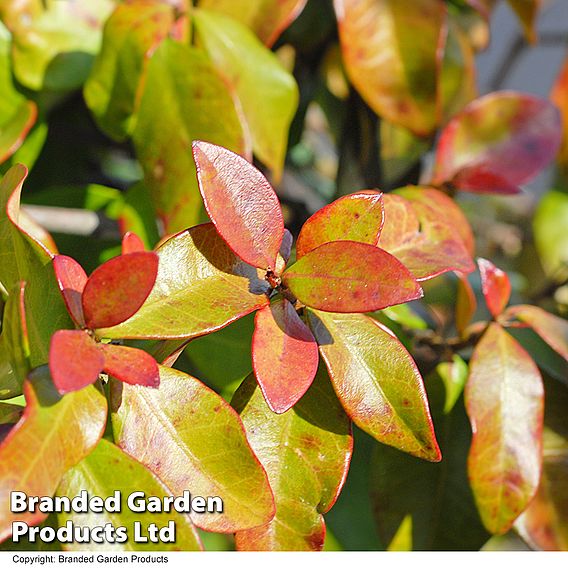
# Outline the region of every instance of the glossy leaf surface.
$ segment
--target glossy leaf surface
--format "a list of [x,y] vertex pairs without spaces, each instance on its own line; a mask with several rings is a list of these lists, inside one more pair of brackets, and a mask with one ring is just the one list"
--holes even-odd
[[55,255],[53,262],[53,267],[59,288],[62,294],[66,307],[74,322],[80,327],[85,327],[85,320],[83,312],[82,299],[82,294],[88,279],[87,275],[79,263],[70,257],[63,255]]
[[298,315],[293,305],[287,299],[281,299],[258,311],[255,318],[255,328],[252,344],[252,360],[255,375],[262,392],[271,410],[279,414],[287,411],[302,397],[311,384],[317,371],[319,359],[318,347],[310,330]]
[[541,468],[543,405],[543,388],[541,376],[536,365],[524,349],[497,324],[492,323],[475,348],[470,364],[470,373],[465,390],[466,409],[472,425],[473,437],[468,460],[468,470],[472,489],[484,524],[490,532],[500,534],[507,531],[533,498],[538,486]]
[[226,78],[235,92],[242,107],[245,122],[250,132],[254,154],[271,169],[276,180],[280,178],[283,170],[288,137],[288,130],[298,104],[298,88],[292,75],[284,69],[277,57],[259,41],[249,29],[239,24],[233,19],[216,13],[203,10],[194,10],[193,19],[199,39],[220,73]]
[[[113,495],[115,491],[120,491],[123,498],[137,491],[143,491],[146,496],[153,496],[163,499],[172,495],[150,471],[106,439],[102,439],[93,452],[65,474],[57,490],[57,495],[72,498],[85,489],[91,496],[95,495],[105,499]],[[166,513],[157,514],[150,512],[133,512],[124,503],[120,513],[61,513],[57,515],[60,526],[71,520],[75,526],[90,527],[103,526],[107,523],[126,527],[129,537],[127,542],[113,544],[113,551],[142,551],[146,552],[185,551],[201,550],[201,546],[197,532],[188,515],[173,511]],[[150,524],[154,523],[159,528],[167,526],[169,521],[174,521],[176,528],[176,539],[174,543],[137,543],[134,539],[134,523],[139,521],[141,534],[146,534]],[[73,542],[64,546],[67,551],[100,551],[105,548],[105,544]]]
[[525,305],[518,305],[509,307],[504,315],[506,317],[514,317],[528,325],[547,343],[558,353],[568,361],[568,321],[562,318],[549,313],[537,306]]
[[120,345],[104,344],[99,344],[98,347],[103,354],[104,358],[104,371],[123,382],[148,387],[158,387],[159,383],[159,375],[158,366],[154,358],[146,352],[141,350]]
[[323,244],[334,241],[345,240],[377,245],[384,221],[383,202],[383,195],[379,192],[370,190],[357,192],[340,198],[319,210],[307,220],[303,226],[297,241],[296,252],[298,259]]
[[397,545],[405,544],[405,550],[426,551],[477,551],[490,536],[483,526],[477,510],[469,484],[467,472],[467,453],[471,440],[471,429],[462,403],[458,403],[447,415],[443,410],[445,397],[443,384],[435,374],[426,378],[426,385],[443,457],[439,463],[429,463],[376,443],[372,453],[369,488],[378,535],[385,547],[391,550]]
[[[273,497],[264,471],[249,446],[241,423],[237,415],[223,399],[194,378],[179,371],[160,366],[160,389],[143,389],[115,382],[111,384],[111,401],[115,441],[127,453],[145,465],[175,494],[181,494],[183,490],[189,490],[193,495],[222,497],[224,507],[223,513],[192,514],[192,520],[199,528],[219,532],[233,532],[268,523],[274,514]],[[150,439],[153,449],[150,454],[147,450]]]
[[346,477],[352,452],[352,441],[349,421],[332,389],[323,368],[306,394],[292,410],[280,415],[274,414],[267,405],[253,378],[249,377],[235,394],[232,403],[241,416],[251,445],[266,470],[275,495],[276,515],[270,523],[261,527],[236,533],[237,550],[298,550],[303,551],[322,550],[325,533],[325,523],[322,515],[332,507],[340,492]]
[[245,159],[219,146],[199,141],[193,143],[193,153],[197,169],[199,188],[208,213],[218,231],[229,246],[242,260],[261,269],[275,268],[277,255],[281,245],[284,233],[283,217],[277,196],[265,177]]
[[339,27],[339,34],[345,67],[350,80],[370,107],[383,118],[407,128],[419,135],[426,136],[434,130],[438,121],[437,94],[437,52],[445,16],[445,6],[441,3],[428,0],[416,0],[410,4],[403,4],[394,0],[334,0]]
[[220,12],[229,16],[248,26],[263,42],[269,46],[273,44],[283,30],[297,17],[304,7],[307,0],[199,0],[199,7]]
[[392,255],[372,245],[350,241],[337,241],[322,245],[304,256],[283,273],[283,282],[297,298],[308,306],[327,311],[344,312],[363,312],[376,310],[422,297],[422,290],[410,272]]
[[441,135],[437,149],[434,179],[435,183],[449,182],[462,190],[486,193],[511,193],[517,190],[518,186],[530,180],[551,162],[558,150],[561,138],[561,128],[558,110],[548,101],[529,95],[508,91],[502,91],[483,96],[470,104],[446,126]]
[[446,222],[422,214],[420,218],[414,210],[413,203],[398,195],[389,194],[384,197],[385,223],[380,237],[378,246],[390,253],[403,263],[418,280],[425,280],[452,270],[458,270],[464,272],[469,272],[473,270],[473,262],[460,237]]
[[18,514],[10,512],[9,500],[11,491],[24,491],[27,495],[44,496],[53,495],[63,474],[91,452],[101,437],[106,423],[107,409],[105,396],[94,385],[61,398],[54,389],[46,366],[34,370],[24,385],[27,406],[21,419],[0,445],[0,541],[11,534],[11,523],[16,520],[24,521],[34,526],[47,517],[45,513],[38,512]]
[[157,251],[159,258],[158,275],[153,289],[145,303],[132,318],[113,328],[99,330],[100,336],[112,338],[192,338],[222,328],[234,320],[266,305],[268,301],[266,294],[269,288],[261,272],[237,258],[219,235],[212,224],[198,226],[183,232],[166,241]]
[[359,427],[379,441],[416,456],[433,461],[439,461],[441,457],[434,432],[422,379],[413,359],[394,334],[372,318],[357,314],[332,314],[310,310],[309,315],[310,326],[320,346],[320,351],[326,363],[335,390],[343,406],[351,418]]
[[126,320],[136,313],[150,293],[155,283],[158,270],[158,256],[152,252],[136,252],[113,258],[101,265],[89,276],[82,295],[82,303],[86,326],[90,329],[114,326]]
[[511,293],[511,284],[509,278],[505,272],[495,266],[491,261],[479,257],[478,264],[481,278],[482,290],[488,308],[493,317],[497,317],[504,309],[508,303]]
[[92,338],[84,330],[58,330],[52,337],[50,346],[49,363],[50,372],[57,390],[62,394],[82,389],[86,386],[94,383],[99,377],[104,365],[104,356],[100,351]]
[[132,132],[135,123],[140,91],[145,75],[145,67],[153,49],[167,36],[174,22],[172,6],[153,0],[139,0],[133,3],[119,4],[105,24],[101,51],[98,54],[84,89],[85,101],[95,117],[100,128],[115,139],[122,140]]
[[[195,165],[191,152],[192,141],[200,139],[218,144],[244,155],[249,153],[248,145],[232,95],[206,55],[201,50],[167,39],[157,48],[147,66],[146,77],[133,138],[138,156],[157,212],[164,222],[166,233],[173,233],[194,225],[202,219],[202,205],[197,186]],[[155,110],[160,108],[160,121],[156,120]],[[170,104],[175,99],[178,104]]]

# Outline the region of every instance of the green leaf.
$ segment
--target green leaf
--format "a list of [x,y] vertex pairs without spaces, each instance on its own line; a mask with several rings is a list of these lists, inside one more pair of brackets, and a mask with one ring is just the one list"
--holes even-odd
[[16,520],[35,525],[42,521],[47,515],[38,511],[25,513],[10,513],[10,491],[22,491],[31,496],[52,496],[64,473],[88,455],[96,446],[102,435],[106,424],[107,410],[106,400],[100,389],[94,386],[61,397],[54,388],[46,366],[33,370],[24,386],[27,405],[21,419],[0,445],[0,541],[11,534],[12,522]]
[[421,136],[427,136],[434,131],[438,123],[437,93],[438,55],[438,46],[445,19],[446,10],[443,3],[429,0],[416,0],[410,4],[392,0],[334,0],[339,27],[339,34],[345,67],[350,80],[370,107],[383,118],[404,127]]
[[199,0],[199,7],[225,14],[249,27],[266,45],[271,46],[276,40],[280,34],[300,13],[308,0]]
[[408,269],[393,256],[385,251],[372,245],[350,241],[335,241],[320,246],[307,254],[291,266],[283,273],[282,282],[300,301],[311,307],[327,311],[342,312],[363,312],[379,310],[389,306],[406,302],[422,297],[423,291]]
[[474,268],[474,264],[462,240],[448,223],[439,220],[439,214],[434,218],[419,210],[420,216],[415,210],[412,202],[399,195],[389,194],[384,197],[384,205],[385,223],[379,239],[378,246],[390,253],[403,263],[419,281],[432,278],[448,271],[457,270],[463,272],[471,272]]
[[471,431],[462,403],[456,404],[450,413],[444,413],[444,388],[440,379],[433,374],[425,380],[434,420],[444,459],[439,463],[428,463],[385,446],[376,445],[371,461],[370,492],[379,536],[390,549],[395,547],[395,538],[401,539],[406,525],[411,524],[411,531],[406,533],[406,546],[412,550],[444,551],[455,550],[478,550],[489,537],[482,524],[474,502],[467,475],[467,453],[471,438]]
[[276,500],[276,517],[267,525],[250,530],[236,533],[236,542],[238,550],[321,550],[324,544],[325,526],[322,514],[328,511],[336,500],[346,477],[352,450],[350,423],[334,393],[324,370],[322,368],[305,396],[292,409],[281,415],[274,414],[267,405],[252,376],[245,381],[235,395],[232,404],[241,415],[251,446],[266,469]]
[[30,355],[29,340],[27,333],[25,302],[25,283],[19,283],[11,293],[5,305],[2,323],[2,333],[0,337],[0,399],[8,399],[20,395],[22,391],[22,385],[31,368],[29,359]]
[[568,194],[555,191],[548,191],[541,200],[536,211],[533,222],[533,227],[535,243],[540,261],[547,275],[552,279],[562,279],[563,275],[568,275],[568,232],[566,228],[568,224]]
[[[87,515],[74,513],[59,513],[58,519],[60,527],[70,520],[75,526],[84,527],[103,526],[107,523],[126,527],[129,538],[125,543],[116,543],[112,545],[112,551],[161,551],[193,551],[201,549],[199,538],[189,516],[175,511],[159,514],[148,512],[137,513],[128,508],[125,501],[126,497],[136,491],[143,491],[147,497],[163,499],[172,495],[162,483],[144,466],[130,457],[109,441],[102,439],[93,452],[65,474],[57,490],[57,495],[72,498],[85,489],[91,496],[95,495],[104,499],[113,495],[115,491],[120,491],[123,498],[120,513],[91,513]],[[171,520],[175,523],[175,543],[138,543],[134,541],[134,522],[140,523],[142,535],[146,535],[148,525],[154,524],[159,528],[166,527]],[[67,551],[100,551],[108,548],[107,544],[73,542],[64,546]]]
[[384,221],[383,202],[383,196],[380,192],[368,190],[354,193],[341,197],[318,211],[305,222],[299,235],[296,247],[296,254],[298,259],[321,245],[334,241],[345,240],[377,245]]
[[254,154],[267,166],[272,169],[275,179],[279,179],[282,173],[287,145],[289,128],[298,104],[298,88],[292,75],[284,69],[275,54],[265,47],[248,28],[233,19],[214,12],[198,9],[193,12],[193,19],[199,39],[220,74],[225,77],[235,92],[242,107],[246,124],[250,132]]
[[527,353],[499,324],[492,323],[474,350],[470,364],[470,373],[465,390],[466,407],[474,432],[468,460],[468,470],[472,489],[484,524],[491,533],[503,534],[510,528],[515,520],[526,508],[536,493],[541,472],[542,430],[544,393],[541,376],[536,365]]
[[334,387],[342,404],[351,418],[359,427],[379,441],[419,457],[433,461],[439,461],[441,457],[436,440],[421,376],[412,358],[393,333],[373,319],[360,314],[334,314],[309,310],[309,323],[320,346],[320,351],[326,363]]
[[158,274],[154,287],[147,300],[132,318],[112,328],[97,330],[99,336],[111,338],[192,338],[221,328],[255,310],[267,305],[269,285],[263,279],[263,273],[244,263],[232,252],[219,235],[212,224],[198,226],[178,234],[167,241],[156,251],[159,257]]
[[242,157],[224,148],[201,141],[194,141],[193,146],[193,154],[196,166],[199,189],[208,214],[219,233],[233,251],[245,262],[263,270],[275,270],[277,265],[277,256],[283,241],[284,229],[283,215],[277,195],[262,173]]
[[92,70],[84,88],[85,101],[95,117],[100,128],[110,136],[117,140],[123,140],[132,133],[135,125],[139,91],[145,76],[145,69],[151,52],[168,34],[174,22],[173,10],[171,6],[154,0],[136,2],[132,4],[119,4],[105,25],[101,50],[95,59]]
[[195,166],[191,152],[191,145],[194,140],[203,140],[220,145],[245,156],[249,153],[246,139],[232,95],[223,79],[219,76],[205,54],[198,49],[168,39],[162,42],[149,61],[136,124],[133,135],[137,155],[143,167],[146,183],[150,191],[157,212],[164,222],[166,233],[173,233],[196,224],[202,218],[202,205],[197,186]]
[[[187,489],[195,496],[220,496],[224,505],[223,513],[192,513],[192,520],[197,526],[206,530],[220,532],[233,532],[268,523],[274,514],[273,497],[264,471],[247,442],[243,426],[237,415],[223,399],[194,378],[179,371],[160,366],[160,387],[156,389],[142,389],[113,381],[111,387],[112,422],[116,443],[128,454],[141,462],[161,480],[173,494],[180,494]],[[149,440],[152,444],[152,453],[147,451]]]
[[446,396],[445,395],[444,413],[447,414],[452,411],[463,391],[468,374],[468,367],[464,360],[459,355],[454,354],[451,361],[447,362],[443,362],[437,365],[436,370],[444,383]]
[[70,90],[81,86],[89,72],[93,56],[99,49],[102,32],[102,25],[114,6],[113,0],[76,0],[72,2],[62,2],[58,0],[6,0],[0,9],[0,17],[13,35],[12,55],[15,76],[20,83],[33,90]]

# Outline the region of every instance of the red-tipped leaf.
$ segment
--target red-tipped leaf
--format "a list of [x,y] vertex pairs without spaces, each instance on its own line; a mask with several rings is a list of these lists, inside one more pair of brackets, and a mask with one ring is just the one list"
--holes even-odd
[[323,244],[334,241],[347,240],[361,242],[373,245],[377,245],[383,224],[384,218],[382,194],[376,191],[362,191],[342,197],[321,209],[308,219],[303,226],[297,241],[296,250],[298,259]]
[[436,155],[434,183],[450,182],[459,189],[476,192],[511,193],[518,186],[530,180],[553,160],[559,148],[562,134],[561,120],[558,109],[549,101],[525,94],[509,91],[490,93],[474,101],[450,121],[441,134]]
[[158,256],[152,252],[136,252],[113,258],[96,269],[91,275],[88,280],[83,293],[82,302],[86,325],[91,329],[114,326],[126,320],[138,311],[152,290],[156,279],[158,267]]
[[258,311],[255,318],[255,329],[252,342],[252,360],[256,379],[271,410],[279,414],[287,411],[303,396],[311,384],[317,371],[319,358],[317,344],[310,330],[300,318],[292,304],[287,299],[282,299]]
[[420,298],[424,293],[414,277],[403,264],[390,254],[372,245],[350,241],[337,241],[322,245],[304,256],[283,273],[283,282],[300,301],[311,307],[325,311],[345,313],[374,311]]
[[196,165],[199,187],[206,209],[218,232],[231,248],[242,260],[260,269],[275,268],[277,256],[283,239],[284,229],[283,217],[278,199],[272,187],[261,173],[244,158],[222,147],[196,140],[193,144],[193,154]]
[[83,330],[59,330],[52,336],[49,355],[49,367],[53,381],[59,393],[63,394],[81,389],[95,382],[103,370],[104,358],[93,339]]
[[158,365],[153,357],[144,351],[134,348],[109,344],[99,344],[98,346],[104,357],[104,365],[103,370],[117,379],[123,382],[130,384],[141,385],[149,387],[158,387],[160,382]]
[[82,304],[82,294],[88,278],[80,264],[70,257],[62,255],[56,255],[53,261],[53,265],[58,285],[61,291],[66,307],[74,322],[80,327],[85,327],[85,321]]
[[144,243],[140,237],[134,232],[129,231],[124,234],[122,241],[122,253],[123,255],[135,252],[142,252],[146,250]]
[[499,324],[492,323],[476,347],[470,363],[470,373],[465,390],[465,405],[472,427],[473,437],[468,459],[468,469],[471,487],[483,522],[489,531],[500,534],[506,532],[528,505],[537,491],[541,469],[543,406],[544,394],[542,380],[537,366],[529,355]]
[[511,292],[511,283],[506,273],[497,267],[490,261],[479,257],[478,262],[481,278],[482,290],[488,308],[493,317],[499,316],[506,306],[510,298]]

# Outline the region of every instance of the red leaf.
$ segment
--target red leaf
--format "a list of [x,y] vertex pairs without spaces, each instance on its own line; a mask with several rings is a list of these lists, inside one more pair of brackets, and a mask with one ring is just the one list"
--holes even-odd
[[342,197],[321,209],[309,218],[303,226],[297,241],[296,250],[298,259],[323,244],[334,241],[347,240],[361,242],[373,245],[377,245],[383,224],[384,218],[382,194],[376,191],[362,191]]
[[151,292],[156,279],[158,267],[158,256],[152,252],[134,252],[129,254],[113,258],[96,269],[89,278],[84,290],[82,300],[84,314],[87,327],[91,329],[114,326],[126,320],[136,313]]
[[319,358],[317,344],[310,330],[300,318],[292,304],[285,298],[258,311],[255,317],[255,329],[252,342],[252,358],[255,375],[266,401],[271,409],[278,414],[286,412],[303,396],[311,384],[317,371]]
[[104,357],[104,371],[121,381],[130,384],[141,385],[149,387],[158,387],[160,382],[158,365],[153,357],[144,351],[134,348],[109,344],[99,344],[98,346]]
[[568,361],[568,321],[559,317],[555,316],[536,306],[526,305],[518,305],[508,308],[505,314],[506,317],[515,317],[527,324],[547,343],[559,354]]
[[350,241],[337,241],[322,245],[309,253],[285,271],[282,278],[283,282],[300,301],[311,307],[325,311],[345,313],[373,311],[419,298],[423,295],[422,289],[410,272],[392,255],[372,245]]
[[498,193],[511,193],[513,188],[530,180],[554,159],[560,144],[562,133],[560,116],[556,107],[546,100],[520,93],[505,91],[488,94],[472,102],[446,126],[441,135],[437,149],[434,182],[439,183],[450,182],[459,189]]
[[87,332],[80,330],[58,330],[52,337],[50,345],[49,360],[49,367],[53,381],[58,391],[63,394],[81,389],[95,382],[103,370],[104,360],[102,353],[98,350],[97,345]]
[[506,273],[494,265],[488,260],[479,257],[478,262],[481,277],[482,289],[488,308],[493,317],[500,315],[506,306],[510,298],[511,290],[511,286],[510,281]]
[[140,237],[134,232],[129,231],[124,234],[122,241],[122,255],[128,254],[134,252],[142,252],[146,250],[144,243]]
[[85,327],[85,322],[82,304],[82,294],[87,282],[87,276],[80,264],[70,257],[62,255],[56,255],[53,260],[53,266],[58,284],[68,311],[75,323],[81,328]]
[[274,269],[284,233],[284,226],[282,213],[278,199],[273,189],[261,173],[242,157],[222,147],[196,140],[193,144],[193,154],[197,169],[199,187],[207,211],[219,233],[236,255],[249,264],[261,269]]
[[470,283],[465,275],[457,273],[458,280],[457,287],[457,293],[455,313],[455,322],[456,328],[461,337],[464,333],[464,332],[474,315],[477,308],[477,302],[475,294]]
[[466,409],[472,425],[473,437],[468,459],[468,468],[471,486],[484,524],[491,532],[500,534],[506,532],[531,501],[537,490],[541,469],[543,406],[544,394],[541,376],[535,363],[525,350],[498,324],[492,323],[476,347],[470,363],[470,373],[465,390]]

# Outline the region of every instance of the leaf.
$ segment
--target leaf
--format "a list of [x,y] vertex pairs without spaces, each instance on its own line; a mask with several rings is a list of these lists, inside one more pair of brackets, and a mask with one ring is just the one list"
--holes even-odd
[[26,87],[35,90],[45,89],[58,91],[69,90],[79,87],[84,81],[89,71],[93,55],[98,51],[101,39],[102,24],[113,8],[113,2],[109,0],[102,0],[94,2],[87,0],[77,0],[70,2],[31,0],[7,0],[0,9],[0,17],[13,35],[12,56],[15,76],[20,83]]
[[344,312],[364,312],[378,310],[393,305],[405,302],[422,297],[422,290],[410,272],[396,259],[388,253],[371,245],[349,241],[337,241],[322,245],[304,256],[283,273],[282,283],[302,302],[311,307],[327,311]]
[[[199,528],[216,532],[233,532],[268,523],[274,514],[273,497],[264,471],[247,442],[243,426],[237,415],[223,399],[194,378],[179,371],[160,366],[160,389],[141,389],[112,381],[111,386],[112,421],[115,440],[124,451],[142,463],[162,481],[173,494],[181,494],[183,490],[189,490],[193,496],[219,496],[223,501],[223,513],[192,514],[191,519]],[[154,450],[147,453],[149,439]]]
[[534,239],[540,261],[547,275],[553,280],[561,280],[564,273],[568,277],[568,232],[566,228],[568,224],[568,195],[558,191],[549,191],[542,197],[535,214],[533,222]]
[[9,505],[10,491],[21,491],[34,496],[52,496],[64,473],[79,462],[94,449],[102,435],[106,422],[107,410],[106,399],[100,390],[94,385],[61,398],[55,391],[46,366],[33,370],[24,386],[27,405],[21,419],[0,445],[0,541],[10,536],[13,521],[23,521],[31,525],[38,525],[48,515],[38,512],[11,514]]
[[53,381],[59,393],[63,394],[79,390],[97,381],[105,363],[104,355],[98,348],[93,339],[84,330],[58,330],[53,336],[51,340],[49,359],[49,367]]
[[444,388],[439,377],[434,374],[425,379],[434,421],[444,459],[438,463],[429,463],[380,444],[375,444],[370,462],[370,494],[379,538],[389,550],[396,544],[393,540],[403,532],[405,523],[412,523],[412,532],[406,533],[408,549],[418,551],[477,551],[490,536],[482,525],[469,484],[467,472],[467,454],[471,439],[471,429],[462,403],[457,403],[448,415],[444,413]]
[[88,279],[87,275],[79,263],[70,257],[63,255],[56,255],[53,260],[53,266],[59,288],[63,297],[66,307],[74,322],[80,327],[85,327],[85,322],[82,304],[82,294]]
[[288,139],[288,131],[298,105],[299,94],[297,85],[293,77],[282,65],[274,53],[265,47],[247,27],[226,16],[214,12],[198,9],[193,12],[193,21],[200,41],[221,75],[225,77],[235,92],[244,113],[244,120],[250,132],[254,154],[272,170],[275,180],[281,179]]
[[447,414],[451,412],[462,393],[468,376],[468,366],[462,358],[458,355],[454,354],[451,361],[439,363],[436,368],[436,371],[444,383],[446,394],[444,408],[444,413]]
[[145,245],[142,239],[134,232],[129,231],[124,234],[121,245],[122,245],[122,255],[123,255],[135,252],[142,252],[146,250]]
[[367,190],[350,194],[340,198],[322,208],[309,218],[303,226],[296,245],[296,254],[298,259],[321,245],[334,241],[345,240],[377,245],[384,221],[383,202],[383,195],[377,191]]
[[4,162],[21,146],[29,131],[37,120],[37,108],[35,103],[26,99],[16,88],[13,82],[10,57],[10,34],[0,21],[0,83],[2,87],[2,99],[0,103],[0,163]]
[[509,301],[511,293],[511,284],[508,275],[503,271],[495,266],[491,261],[479,257],[478,264],[481,278],[482,290],[488,308],[491,314],[495,318],[500,315],[505,308]]
[[494,193],[509,193],[530,180],[551,162],[558,150],[562,134],[558,110],[550,102],[530,95],[509,91],[502,91],[488,94],[473,101],[444,128],[438,143],[433,181],[437,184],[450,183],[460,190]]
[[11,292],[4,307],[2,321],[2,333],[0,337],[0,400],[12,398],[21,394],[22,390],[22,385],[28,373],[31,369],[30,362],[30,352],[25,303],[25,282],[20,282]]
[[509,4],[518,17],[522,25],[525,36],[528,41],[534,45],[537,41],[537,31],[536,27],[538,12],[541,6],[542,0],[508,0]]
[[427,136],[434,131],[438,123],[437,53],[446,13],[444,3],[427,0],[417,0],[408,5],[392,0],[334,0],[339,27],[339,34],[345,67],[350,80],[366,102],[377,114],[389,121],[409,129],[419,136]]
[[[420,186],[407,186],[396,191],[397,194],[412,202],[412,209],[419,219],[421,226],[436,224],[442,222],[449,226],[455,235],[460,236],[466,249],[470,256],[474,255],[475,246],[474,235],[468,220],[460,208],[453,199],[449,197],[440,191],[432,188]],[[444,211],[444,215],[440,217],[440,211]]]
[[[232,95],[225,83],[215,70],[206,55],[200,50],[168,39],[163,41],[154,53],[147,67],[145,84],[141,97],[137,120],[133,135],[137,156],[144,170],[145,181],[150,191],[156,211],[164,222],[166,233],[173,233],[193,225],[202,219],[202,206],[197,186],[195,165],[191,152],[192,140],[204,140],[217,144],[244,155],[248,155],[248,145]],[[160,119],[156,120],[156,108],[160,113]]]
[[472,426],[473,438],[468,460],[468,469],[471,485],[484,524],[491,533],[502,534],[509,529],[515,520],[527,507],[537,490],[541,469],[543,402],[543,386],[538,368],[524,349],[497,324],[492,323],[475,348],[470,364],[470,373],[465,390],[466,409]]
[[461,274],[457,273],[457,291],[455,313],[455,325],[460,337],[463,337],[466,329],[474,315],[477,309],[477,301],[473,289],[466,276]]
[[562,118],[563,133],[563,138],[560,151],[558,155],[558,161],[561,172],[564,178],[568,180],[568,56],[565,60],[553,86],[550,95],[551,100],[560,110]]
[[293,305],[287,300],[283,298],[272,303],[256,313],[255,322],[255,329],[252,342],[252,359],[255,376],[267,403],[271,410],[278,414],[284,413],[296,404],[310,386],[317,371],[319,359],[318,346],[310,330],[298,315]]
[[503,316],[506,318],[514,317],[528,325],[551,347],[565,359],[568,361],[568,321],[562,318],[555,316],[536,306],[526,305],[516,305],[508,308]]
[[101,49],[96,58],[84,88],[84,97],[100,128],[115,140],[124,140],[134,129],[140,92],[145,76],[146,65],[153,49],[167,36],[174,23],[174,16],[172,6],[155,0],[141,0],[130,4],[119,4],[105,24]]
[[[173,497],[171,493],[154,475],[138,462],[130,457],[109,441],[102,439],[93,452],[65,474],[57,490],[57,495],[72,498],[84,490],[103,499],[113,496],[115,491],[119,491],[124,498],[136,491],[143,491],[146,496],[152,496],[161,499]],[[126,528],[129,538],[125,543],[113,543],[112,551],[141,551],[146,552],[193,551],[202,549],[198,534],[188,515],[174,511],[158,514],[150,512],[136,513],[131,511],[124,502],[120,513],[91,513],[87,515],[75,513],[61,513],[57,515],[59,525],[63,526],[70,520],[76,527],[89,527],[104,526],[108,523]],[[141,524],[141,534],[146,534],[148,525],[154,524],[159,528],[168,526],[168,521],[174,521],[175,527],[175,543],[136,543],[133,538],[135,521]],[[64,546],[67,551],[100,551],[109,546],[105,543],[101,545],[94,542],[82,543],[73,542]]]
[[199,0],[199,7],[223,13],[248,26],[267,46],[271,46],[282,32],[300,13],[308,0]]
[[159,373],[158,366],[154,358],[149,354],[141,350],[120,345],[104,344],[99,344],[98,346],[104,357],[104,371],[125,383],[157,388],[159,384]]
[[220,329],[239,318],[268,304],[267,292],[269,287],[262,274],[236,257],[220,237],[211,223],[189,229],[171,238],[156,250],[159,258],[158,273],[154,287],[147,300],[133,317],[120,325],[98,331],[101,337],[116,338],[191,338]]
[[473,269],[473,262],[462,240],[447,223],[438,221],[439,215],[434,219],[423,216],[421,220],[414,210],[413,203],[398,195],[389,194],[384,197],[384,205],[385,223],[379,241],[378,246],[395,256],[414,276],[419,281],[429,279],[452,270],[457,270],[470,273]]
[[219,146],[198,141],[193,143],[193,153],[196,165],[199,188],[207,211],[217,230],[233,251],[244,261],[258,268],[267,270],[275,268],[277,255],[283,240],[284,230],[283,217],[278,199],[273,189],[261,173],[243,158]]
[[295,407],[284,414],[276,415],[269,409],[252,376],[248,378],[236,393],[232,403],[241,416],[251,445],[266,470],[275,495],[276,515],[269,524],[251,530],[236,533],[237,550],[294,550],[298,551],[321,550],[324,544],[325,526],[323,515],[332,507],[340,492],[346,477],[352,452],[352,440],[350,423],[332,389],[324,371],[319,373],[308,391]]
[[319,345],[337,395],[349,416],[359,427],[379,441],[416,456],[433,461],[439,461],[441,457],[433,429],[422,379],[413,359],[392,332],[373,319],[359,314],[331,314],[309,310],[309,323]]

